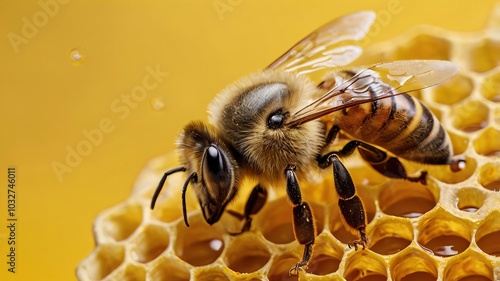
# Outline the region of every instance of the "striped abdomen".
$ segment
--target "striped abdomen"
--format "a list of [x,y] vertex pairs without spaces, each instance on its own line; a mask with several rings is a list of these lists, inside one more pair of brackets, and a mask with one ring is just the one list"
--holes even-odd
[[377,100],[348,108],[335,114],[334,119],[335,124],[352,138],[356,139],[382,147],[400,157],[417,162],[429,164],[452,164],[452,147],[449,137],[436,117],[417,99],[407,94],[402,94],[383,99]]

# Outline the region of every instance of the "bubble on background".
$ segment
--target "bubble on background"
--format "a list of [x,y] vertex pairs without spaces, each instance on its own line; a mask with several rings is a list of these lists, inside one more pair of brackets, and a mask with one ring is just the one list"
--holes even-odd
[[[79,280],[350,280],[463,280],[500,280],[500,133],[500,5],[490,20],[490,26],[481,32],[463,34],[426,26],[417,28],[393,40],[368,48],[360,60],[361,64],[407,59],[446,59],[458,63],[462,68],[459,74],[443,84],[417,93],[420,98],[438,117],[450,135],[456,155],[463,155],[467,161],[466,169],[452,174],[448,167],[421,166],[405,162],[411,172],[426,169],[430,175],[426,186],[405,181],[388,179],[378,174],[357,158],[345,160],[365,204],[369,222],[367,233],[370,241],[369,249],[355,251],[346,244],[356,238],[342,226],[331,176],[327,175],[321,183],[310,186],[303,180],[303,197],[310,203],[315,215],[318,231],[313,257],[306,271],[297,276],[288,276],[288,270],[298,262],[304,248],[294,240],[291,219],[292,210],[282,189],[274,191],[262,211],[255,218],[251,230],[237,237],[227,234],[241,229],[241,222],[227,214],[223,215],[220,222],[211,227],[205,223],[193,191],[189,189],[187,196],[187,207],[191,228],[184,225],[181,208],[181,188],[186,175],[177,173],[168,178],[154,210],[149,209],[151,197],[163,173],[176,165],[174,153],[151,160],[138,177],[131,195],[127,200],[101,213],[94,223],[95,250],[79,264],[76,273]],[[243,186],[237,201],[227,208],[242,211],[253,184]],[[77,62],[84,58],[76,49],[70,57]],[[151,100],[152,107],[159,110],[157,100]]]
[[79,48],[75,48],[70,51],[69,56],[70,59],[73,64],[78,65],[82,64],[85,60],[85,57]]
[[151,108],[155,111],[162,111],[164,110],[166,106],[163,98],[159,97],[155,97],[150,99],[150,104]]

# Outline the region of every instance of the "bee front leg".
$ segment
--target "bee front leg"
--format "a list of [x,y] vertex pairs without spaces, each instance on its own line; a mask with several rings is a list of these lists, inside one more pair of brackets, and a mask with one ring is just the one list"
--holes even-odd
[[246,220],[240,232],[234,232],[228,234],[234,235],[238,235],[250,230],[252,221],[252,216],[258,213],[262,208],[267,200],[267,196],[268,194],[266,189],[262,188],[260,184],[257,184],[253,189],[245,205],[245,209],[243,214],[237,212],[232,210],[227,210],[228,213],[232,215],[241,220]]
[[293,205],[293,228],[296,239],[301,244],[305,246],[302,260],[289,270],[289,274],[298,274],[298,270],[303,270],[303,267],[306,267],[310,260],[312,255],[313,247],[315,241],[316,231],[312,212],[308,203],[303,201],[302,200],[300,188],[295,173],[295,166],[290,165],[285,169],[286,181],[287,181],[286,188],[288,197]]
[[321,158],[325,161],[320,163],[320,167],[325,168],[333,164],[334,183],[339,199],[338,203],[344,223],[351,229],[358,231],[360,239],[353,241],[348,244],[349,247],[353,246],[356,251],[359,245],[364,249],[368,242],[366,235],[366,224],[367,224],[364,206],[360,198],[357,194],[355,186],[349,173],[336,154],[330,153]]

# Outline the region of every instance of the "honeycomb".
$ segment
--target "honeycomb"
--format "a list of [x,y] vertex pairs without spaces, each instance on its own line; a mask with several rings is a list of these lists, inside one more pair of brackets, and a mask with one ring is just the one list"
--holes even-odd
[[[296,276],[289,276],[288,271],[301,257],[303,249],[295,240],[292,228],[292,212],[283,190],[272,190],[265,206],[255,217],[251,231],[235,236],[227,234],[241,229],[242,222],[227,214],[223,215],[220,222],[211,227],[205,223],[193,191],[187,192],[187,209],[191,226],[186,228],[182,218],[181,203],[181,188],[186,175],[176,174],[169,177],[154,210],[149,209],[151,197],[163,172],[175,166],[175,155],[171,154],[151,160],[139,175],[129,198],[120,204],[102,212],[97,218],[94,226],[95,250],[79,264],[76,273],[79,280],[346,280],[376,281],[381,280],[413,281],[418,280],[500,280],[500,6],[498,6],[485,30],[477,33],[463,34],[428,26],[416,28],[393,40],[367,48],[360,61],[365,64],[402,59],[441,59],[454,61],[462,67],[459,74],[441,85],[415,93],[438,117],[450,135],[456,155],[461,155],[467,159],[466,169],[452,174],[447,167],[422,166],[405,162],[409,172],[428,170],[428,185],[385,178],[374,171],[356,157],[345,160],[365,205],[368,218],[367,234],[370,242],[368,249],[356,251],[347,247],[347,243],[355,238],[341,223],[331,176],[326,175],[322,182],[310,187],[303,183],[303,198],[311,204],[317,223],[317,237],[312,259],[306,271]],[[237,200],[227,208],[241,212],[253,184],[245,182]]]

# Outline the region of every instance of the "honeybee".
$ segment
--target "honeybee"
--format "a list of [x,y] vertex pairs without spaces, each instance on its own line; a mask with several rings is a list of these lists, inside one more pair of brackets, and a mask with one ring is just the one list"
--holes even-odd
[[[339,197],[338,204],[346,227],[358,235],[359,239],[351,242],[349,246],[365,248],[368,242],[365,229],[367,223],[364,207],[349,173],[340,159],[357,149],[362,158],[377,171],[388,177],[426,183],[425,171],[416,177],[408,176],[403,165],[396,156],[423,164],[449,165],[454,172],[463,168],[464,160],[453,158],[451,141],[436,117],[419,101],[406,93],[441,83],[458,72],[458,66],[448,61],[422,60],[398,61],[376,64],[368,67],[344,68],[332,72],[315,85],[307,75],[320,70],[337,69],[354,61],[363,52],[359,43],[367,33],[375,18],[374,12],[365,11],[344,16],[321,27],[300,41],[264,70],[242,78],[219,93],[209,106],[209,125],[197,120],[187,124],[176,141],[181,166],[168,171],[162,177],[152,199],[152,210],[168,175],[179,172],[188,172],[182,191],[183,218],[188,227],[185,196],[189,183],[194,188],[205,220],[211,225],[217,222],[238,191],[241,179],[248,177],[256,179],[258,183],[251,192],[243,214],[227,210],[244,221],[240,234],[251,229],[252,217],[262,208],[267,198],[267,189],[285,187],[289,199],[293,206],[293,227],[296,238],[304,247],[303,257],[289,272],[295,273],[307,266],[311,258],[316,234],[314,219],[309,204],[302,200],[299,181],[328,167],[333,166],[334,186]],[[329,146],[341,131],[351,139],[340,151],[328,151]]]

